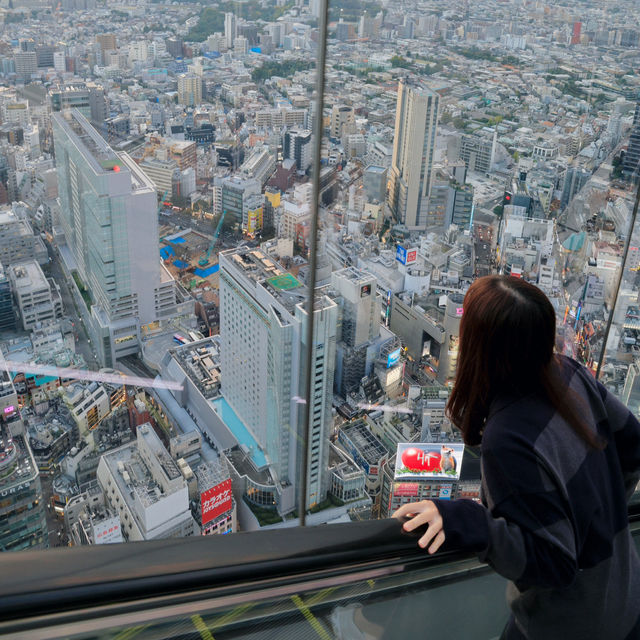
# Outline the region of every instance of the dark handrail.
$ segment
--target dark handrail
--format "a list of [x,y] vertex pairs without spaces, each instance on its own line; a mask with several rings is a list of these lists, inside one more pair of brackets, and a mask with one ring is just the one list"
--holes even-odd
[[391,558],[421,558],[437,564],[468,556],[449,552],[430,557],[416,545],[417,534],[403,532],[398,520],[391,519],[299,528],[289,528],[228,535],[199,537],[6,553],[0,555],[0,620],[5,621],[109,603],[130,601],[200,589],[229,586],[239,582],[294,575],[321,569],[332,569]]
[[[224,587],[278,578],[292,579],[320,571],[344,574],[372,566],[419,562],[433,567],[472,558],[473,554],[450,550],[430,556],[415,543],[421,532],[405,533],[396,519],[387,519],[311,527],[276,529],[223,536],[211,536],[4,553],[0,554],[0,621],[5,622],[108,604],[140,602],[150,598]],[[640,522],[640,503],[629,506],[629,520],[635,523]]]

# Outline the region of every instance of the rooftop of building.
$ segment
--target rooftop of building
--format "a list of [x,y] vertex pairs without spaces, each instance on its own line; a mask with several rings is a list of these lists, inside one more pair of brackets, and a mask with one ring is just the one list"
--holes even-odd
[[224,178],[222,182],[223,186],[243,190],[250,186],[259,185],[259,182],[254,178],[236,174]]
[[21,294],[24,294],[31,290],[49,289],[48,281],[37,261],[32,261],[26,261],[10,265],[8,270],[9,276],[13,283],[13,286],[18,289]]
[[267,486],[275,484],[268,467],[257,471],[251,460],[249,453],[243,450],[239,445],[228,450],[225,450],[225,454],[239,476],[247,476],[252,482]]
[[0,488],[5,489],[22,482],[33,480],[37,476],[38,471],[29,448],[22,435],[12,435],[11,426],[0,422]]
[[9,225],[15,225],[18,233],[22,235],[32,235],[32,233],[27,222],[15,214],[15,212],[10,209],[0,210],[0,226]]
[[145,424],[138,427],[138,437],[143,439],[147,445],[156,457],[164,473],[169,480],[174,480],[180,477],[180,472],[175,462],[170,456],[155,431],[149,425]]
[[356,284],[368,284],[375,280],[373,275],[366,271],[355,267],[349,267],[333,272],[332,275],[344,278]]
[[206,398],[212,398],[218,395],[220,379],[219,348],[217,343],[211,337],[197,342],[185,344],[172,350],[173,357],[178,361],[189,377],[196,385]]
[[[136,496],[141,505],[145,508],[149,508],[168,495],[153,478],[151,472],[145,463],[140,453],[136,442],[131,442],[113,451],[103,454],[102,459],[109,469],[122,495],[127,498]],[[139,434],[146,426],[147,433],[142,433],[146,443],[152,443],[152,450],[155,454],[157,450],[156,444],[160,444],[163,450],[158,452],[158,461],[169,480],[178,479],[181,475],[176,463],[164,448],[152,428],[146,425],[142,425],[138,430]],[[182,483],[178,490],[183,489],[187,485]],[[157,441],[154,445],[154,436]]]
[[163,159],[154,156],[150,156],[143,159],[140,163],[141,166],[147,168],[155,168],[177,170],[178,166],[175,160],[171,158]]
[[364,420],[358,420],[341,426],[340,429],[349,439],[357,449],[359,453],[367,463],[374,465],[378,464],[381,458],[389,453],[387,449],[370,430],[367,424]]
[[342,479],[352,478],[362,474],[362,470],[342,451],[337,447],[331,443],[329,454],[329,470],[337,475]]
[[117,154],[98,132],[93,128],[85,116],[78,109],[69,109],[52,115],[53,120],[61,127],[88,161],[96,173],[100,175],[119,174],[125,169],[130,175],[132,191],[137,191],[149,189],[155,192],[155,186],[132,159],[125,153]]
[[43,414],[29,414],[28,410],[23,410],[23,417],[28,424],[28,433],[31,439],[32,446],[43,448],[50,445],[68,432],[73,430],[75,426],[74,420],[66,406],[57,401]]
[[14,389],[11,376],[5,367],[6,365],[4,355],[0,352],[0,362],[3,366],[0,366],[0,397],[4,397],[15,393],[15,389]]
[[78,109],[70,109],[62,112],[53,114],[54,121],[61,126],[74,142],[93,161],[94,169],[99,173],[118,171],[114,168],[119,165],[119,158],[107,143],[90,124]]
[[194,472],[197,479],[200,492],[203,492],[227,480],[230,476],[226,467],[226,463],[223,467],[223,463],[214,464],[204,461],[195,468]]
[[275,297],[279,299],[292,311],[294,305],[306,299],[306,289],[295,276],[285,271],[283,267],[273,259],[258,249],[250,249],[243,247],[220,252],[220,257],[226,259],[246,278],[256,284],[261,284]]

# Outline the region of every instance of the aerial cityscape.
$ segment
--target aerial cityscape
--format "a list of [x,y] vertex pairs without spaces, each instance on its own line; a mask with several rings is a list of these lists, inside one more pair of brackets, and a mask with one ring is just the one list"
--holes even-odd
[[316,0],[173,1],[10,0],[0,3],[0,479],[0,551],[220,534],[290,526],[387,518],[402,504],[429,498],[480,497],[480,460],[444,414],[455,375],[464,296],[474,279],[496,272],[527,280],[543,290],[557,310],[557,350],[583,363],[636,414],[640,411],[640,229],[635,225],[640,158],[640,34],[636,2],[458,1],[330,0],[324,90],[315,91],[323,2]]

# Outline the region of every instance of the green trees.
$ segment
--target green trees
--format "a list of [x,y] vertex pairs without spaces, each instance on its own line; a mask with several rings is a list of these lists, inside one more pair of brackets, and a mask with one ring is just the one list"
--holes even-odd
[[265,62],[262,66],[257,68],[252,71],[251,75],[254,82],[260,82],[275,76],[288,77],[299,71],[307,70],[315,67],[315,62],[311,60],[288,60],[283,62],[269,61]]
[[347,22],[351,21],[356,22],[366,10],[368,16],[373,17],[381,10],[381,5],[376,2],[359,0],[332,0],[329,8],[330,20],[337,20],[342,17]]
[[251,21],[262,20],[266,22],[274,21],[292,7],[294,3],[290,0],[284,5],[280,7],[272,6],[263,6],[256,0],[249,0],[240,5],[232,1],[221,2],[217,7],[205,7],[201,12],[198,23],[189,32],[186,39],[189,41],[202,42],[211,34],[224,31],[224,13],[233,12],[244,19]]
[[391,63],[392,67],[409,68],[413,66],[411,62],[403,57],[399,55],[394,55],[391,59]]

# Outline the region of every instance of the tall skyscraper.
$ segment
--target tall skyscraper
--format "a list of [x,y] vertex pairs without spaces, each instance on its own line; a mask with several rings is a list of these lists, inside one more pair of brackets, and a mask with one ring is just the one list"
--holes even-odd
[[591,173],[586,169],[579,167],[568,167],[565,174],[561,199],[561,205],[563,209],[567,207],[574,197],[582,188],[591,177]]
[[224,28],[226,43],[228,50],[233,48],[235,39],[237,35],[237,21],[235,15],[230,12],[225,13]]
[[177,312],[188,313],[187,307],[177,303],[176,283],[160,262],[158,251],[158,226],[156,192],[154,184],[127,154],[114,152],[78,110],[71,110],[52,114],[60,200],[60,221],[69,250],[68,267],[76,270],[81,283],[87,287],[92,303],[90,310],[92,322],[90,329],[95,339],[99,357],[105,366],[111,366],[119,358],[139,351],[141,326],[156,322],[168,322]]
[[438,117],[439,95],[431,90],[401,81],[398,88],[395,126],[394,145],[390,175],[389,206],[395,220],[404,224],[409,230],[422,230],[426,228],[429,198],[431,191],[433,164]]
[[[305,406],[297,401],[304,396],[305,366],[309,347],[306,343],[306,320],[305,301],[308,291],[297,279],[260,251],[240,248],[220,252],[220,317],[222,394],[264,451],[272,474],[278,485],[278,510],[283,514],[297,508],[301,465],[302,430]],[[318,291],[316,295],[314,340],[312,358],[312,420],[307,444],[309,452],[307,506],[312,507],[325,499],[328,488],[328,473],[329,439],[332,422],[331,405],[335,360],[335,347],[338,309],[336,303]]]
[[635,110],[633,122],[627,150],[624,156],[623,163],[623,172],[626,178],[636,183],[640,178],[640,100],[638,100]]

